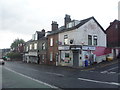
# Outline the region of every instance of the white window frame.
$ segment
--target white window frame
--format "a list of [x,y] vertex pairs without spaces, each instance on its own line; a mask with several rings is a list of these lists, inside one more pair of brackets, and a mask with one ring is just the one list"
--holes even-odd
[[53,46],[53,38],[50,38],[50,46]]
[[34,48],[36,51],[37,47],[37,43],[34,43]]
[[45,59],[45,55],[43,53],[42,57],[43,61]]
[[45,50],[46,49],[45,44],[46,43],[42,43],[42,50]]
[[89,34],[88,37],[88,45],[90,45],[89,42],[89,36],[91,36],[91,45],[93,45],[93,36]]
[[28,51],[28,46],[26,46],[26,51]]
[[[97,46],[98,44],[98,39],[97,35],[93,35],[93,45]],[[95,40],[97,40],[96,43],[95,45]]]
[[68,35],[64,35],[64,45],[68,45]]
[[32,50],[32,44],[30,44],[30,50]]
[[54,53],[50,52],[50,61],[53,61],[53,54]]

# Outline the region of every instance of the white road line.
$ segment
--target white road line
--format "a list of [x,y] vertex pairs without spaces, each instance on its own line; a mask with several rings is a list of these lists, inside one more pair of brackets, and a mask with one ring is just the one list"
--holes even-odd
[[116,74],[116,72],[108,72],[111,74]]
[[45,72],[45,73],[50,74],[52,74],[60,76],[65,76],[63,74],[53,73],[49,72]]
[[110,71],[119,67],[114,67],[105,71]]
[[113,68],[100,72],[101,73],[105,73],[112,74],[117,72],[109,72],[112,70],[117,68],[119,67],[113,67]]
[[40,72],[48,74],[51,74],[59,76],[63,76],[65,75],[57,73],[47,72],[43,72],[35,69],[31,69],[31,70]]
[[112,82],[106,82],[93,80],[90,79],[78,78],[80,80],[92,82],[99,83],[107,84],[120,86],[120,83]]
[[108,73],[108,71],[101,71],[103,72],[99,72],[102,73]]
[[57,87],[44,82],[38,80],[25,75],[17,72],[6,67],[3,67],[6,69],[10,71],[19,75],[27,78],[32,80],[41,84],[43,84],[52,88],[60,89]]

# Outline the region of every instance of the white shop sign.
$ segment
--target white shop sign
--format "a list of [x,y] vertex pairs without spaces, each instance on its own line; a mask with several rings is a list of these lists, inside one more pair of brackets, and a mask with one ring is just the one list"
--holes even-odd
[[95,50],[96,48],[92,46],[82,46],[82,49],[85,50]]
[[32,56],[37,56],[37,52],[29,52],[29,55]]
[[70,48],[70,46],[60,46],[59,45],[58,50],[69,50]]

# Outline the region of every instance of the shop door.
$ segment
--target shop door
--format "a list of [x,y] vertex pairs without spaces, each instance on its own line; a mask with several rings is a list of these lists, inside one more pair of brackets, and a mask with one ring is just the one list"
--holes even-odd
[[75,67],[79,67],[79,55],[78,51],[73,51],[73,66]]

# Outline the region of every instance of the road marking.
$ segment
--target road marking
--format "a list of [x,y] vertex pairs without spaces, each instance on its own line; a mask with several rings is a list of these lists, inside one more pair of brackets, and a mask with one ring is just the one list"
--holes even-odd
[[17,72],[6,67],[3,67],[6,69],[10,71],[19,75],[27,78],[32,80],[41,84],[43,84],[52,88],[59,89],[61,89],[57,87],[44,82],[38,80],[25,75]]
[[119,68],[117,67],[113,67],[113,68],[100,72],[101,73],[105,73],[112,74],[117,72],[108,72],[114,69]]
[[93,80],[90,79],[78,78],[80,80],[92,82],[99,83],[107,84],[120,86],[120,83],[112,82],[106,82]]
[[103,73],[106,74],[104,73],[109,74],[116,74],[116,72],[113,72],[103,71],[99,73]]
[[65,76],[62,74],[49,72],[44,72],[34,69],[29,69],[31,70],[40,72],[48,74],[54,74],[52,75],[63,76],[61,77]]
[[104,67],[114,64],[119,63],[117,62],[119,61],[107,64],[103,65],[105,64],[101,65],[100,66],[100,67]]
[[108,72],[111,74],[115,74],[117,72]]
[[94,68],[89,68],[81,70],[82,71],[88,71],[96,69]]
[[52,74],[60,76],[65,76],[63,74],[53,73],[49,72],[45,72],[45,73],[50,74]]
[[103,72],[99,72],[102,73],[108,73],[108,71],[101,71]]
[[113,68],[106,70],[109,71],[110,71],[119,67],[113,67]]

